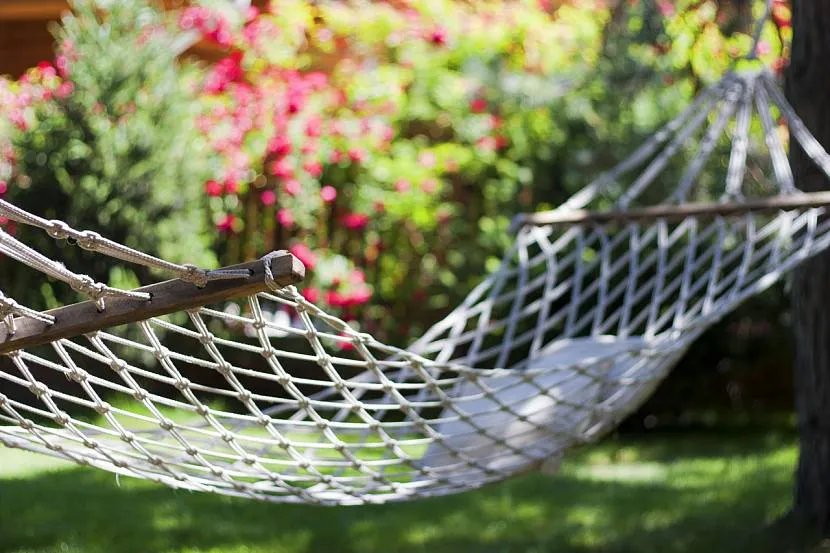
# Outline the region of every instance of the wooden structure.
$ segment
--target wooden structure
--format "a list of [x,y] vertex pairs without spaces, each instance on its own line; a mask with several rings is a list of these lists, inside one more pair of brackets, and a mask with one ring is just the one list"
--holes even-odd
[[[54,60],[54,40],[49,30],[51,25],[58,22],[62,14],[69,10],[69,0],[0,0],[0,75],[7,75],[16,78],[29,68],[44,60]],[[202,42],[196,45],[190,52],[201,58],[214,59],[220,55],[217,48],[207,43]],[[162,4],[169,9],[187,3],[182,0],[163,0]],[[261,7],[267,4],[267,0],[252,0],[251,4]]]

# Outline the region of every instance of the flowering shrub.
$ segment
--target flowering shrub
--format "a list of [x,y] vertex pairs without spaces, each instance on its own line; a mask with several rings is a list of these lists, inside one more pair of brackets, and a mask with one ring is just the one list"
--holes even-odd
[[[77,227],[96,229],[117,240],[168,258],[211,266],[216,263],[202,185],[215,172],[204,137],[194,126],[198,108],[193,83],[199,75],[175,62],[181,43],[179,33],[160,12],[143,2],[112,3],[105,23],[93,0],[74,1],[75,15],[65,18],[56,37],[59,45],[54,62],[43,62],[15,82],[0,80],[0,190],[18,205],[43,217],[65,219]],[[101,280],[131,286],[150,275],[131,275],[78,248],[64,248],[41,232],[30,231],[22,238],[46,255],[63,260],[69,267]],[[43,287],[32,289],[30,273],[11,263],[13,268],[2,271],[0,289],[37,309],[77,298],[65,287],[43,283]]]
[[[310,269],[303,294],[343,313],[368,330],[399,339],[435,317],[426,311],[448,307],[493,265],[508,239],[506,231],[510,216],[520,208],[529,210],[537,148],[560,132],[552,105],[565,94],[564,79],[582,79],[597,58],[606,12],[593,2],[561,7],[552,16],[535,2],[472,4],[418,1],[392,4],[332,3],[315,7],[296,0],[273,1],[267,11],[250,10],[236,22],[204,4],[185,9],[177,17],[182,30],[202,29],[204,38],[225,49],[227,55],[207,68],[202,84],[204,108],[196,124],[210,139],[223,168],[204,184],[227,263],[287,245]],[[527,89],[550,86],[548,97],[529,99]]]

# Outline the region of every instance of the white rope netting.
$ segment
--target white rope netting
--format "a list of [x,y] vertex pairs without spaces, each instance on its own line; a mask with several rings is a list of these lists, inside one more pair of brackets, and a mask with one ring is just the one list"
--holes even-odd
[[[829,176],[830,157],[800,122],[768,73],[729,73],[625,161],[553,212],[525,218],[500,269],[469,294],[459,307],[405,351],[383,344],[307,301],[291,285],[240,298],[7,352],[0,360],[0,442],[176,487],[276,501],[328,504],[360,504],[446,494],[474,488],[558,460],[569,448],[594,440],[640,406],[697,337],[746,298],[770,286],[793,266],[828,247],[830,226],[821,207],[795,201],[780,209],[741,209],[759,198],[799,199],[776,118],[786,118],[791,136]],[[245,278],[240,272],[206,272],[183,266],[166,265],[96,236],[80,245],[120,259],[173,270],[179,278]],[[4,253],[78,286],[78,275],[49,265],[13,237],[3,235]],[[89,236],[53,222],[45,222],[2,202],[0,212],[7,217],[44,228],[56,238]],[[725,208],[654,217],[634,216],[642,206],[686,206],[709,200]],[[35,312],[3,298],[9,337],[22,318],[38,317],[48,324],[49,313]],[[762,127],[772,171],[748,170],[759,146],[751,140],[752,124]],[[726,183],[707,183],[704,170],[712,158],[728,166]],[[631,213],[631,217],[572,217],[580,210],[607,207]],[[666,178],[687,153],[688,161],[668,199],[661,196]],[[84,290],[97,301],[119,292],[86,284]],[[574,218],[576,225],[547,224],[558,217]]]

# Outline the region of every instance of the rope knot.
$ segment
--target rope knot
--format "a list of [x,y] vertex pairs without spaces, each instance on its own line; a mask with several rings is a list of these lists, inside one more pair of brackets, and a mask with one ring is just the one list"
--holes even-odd
[[52,237],[59,240],[66,239],[69,237],[69,232],[72,228],[63,221],[59,220],[52,220],[48,222],[49,227],[46,232]]
[[97,247],[102,237],[96,232],[87,230],[83,231],[77,241],[78,245],[82,248],[88,250],[96,250]]
[[191,264],[184,264],[185,271],[179,276],[180,280],[191,283],[200,288],[205,286],[209,280],[207,275],[207,271],[202,269],[195,265]]

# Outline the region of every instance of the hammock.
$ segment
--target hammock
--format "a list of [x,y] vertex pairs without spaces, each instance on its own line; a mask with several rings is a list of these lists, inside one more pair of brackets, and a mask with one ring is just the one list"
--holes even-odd
[[[745,299],[765,289],[800,262],[824,250],[830,242],[830,224],[824,216],[830,193],[803,194],[796,188],[773,112],[787,120],[791,136],[829,177],[830,158],[794,113],[767,71],[729,72],[625,160],[553,211],[516,217],[514,243],[501,264],[451,313],[405,351],[382,343],[304,299],[292,285],[303,279],[303,266],[287,252],[276,252],[252,263],[211,271],[170,263],[58,221],[47,221],[0,199],[0,215],[103,255],[171,272],[176,279],[129,291],[108,287],[52,261],[0,229],[0,252],[88,295],[91,300],[41,313],[0,296],[0,443],[175,487],[272,501],[323,504],[377,503],[460,492],[556,462],[570,449],[599,438],[644,402],[698,335]],[[768,176],[747,170],[752,120],[760,120],[772,166]],[[671,178],[672,163],[695,147],[669,198],[661,198],[657,180]],[[729,165],[725,183],[706,186],[704,169],[710,159]],[[716,153],[725,134],[731,134],[727,159]]]

